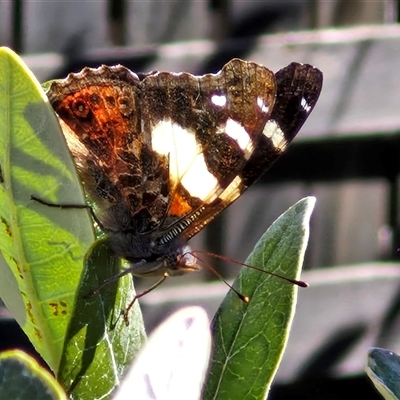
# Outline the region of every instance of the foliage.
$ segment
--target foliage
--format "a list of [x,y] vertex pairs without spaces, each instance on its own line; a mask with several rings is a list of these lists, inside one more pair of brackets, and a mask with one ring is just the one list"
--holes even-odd
[[371,348],[368,353],[368,360],[366,368],[366,372],[378,391],[384,398],[386,400],[400,400],[400,357],[391,351],[379,348]]

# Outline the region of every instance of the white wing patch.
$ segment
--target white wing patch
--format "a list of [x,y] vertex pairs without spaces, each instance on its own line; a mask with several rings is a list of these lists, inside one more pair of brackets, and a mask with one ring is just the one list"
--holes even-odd
[[219,107],[223,107],[226,105],[227,99],[225,95],[219,95],[215,94],[211,96],[211,102],[215,105]]
[[249,159],[251,155],[254,150],[254,147],[250,137],[245,128],[241,124],[230,118],[228,118],[226,122],[221,124],[217,127],[216,134],[226,134],[236,141],[240,148],[244,153],[245,159]]
[[[246,130],[241,124],[230,118],[228,118],[225,125],[221,130],[225,132],[229,136],[236,141],[239,146],[244,153],[244,158],[249,159],[251,155],[254,150],[253,144],[249,135]],[[220,129],[217,130],[220,131]]]
[[281,151],[285,150],[288,144],[283,131],[280,128],[276,121],[272,120],[269,120],[266,124],[263,130],[263,135],[270,139],[271,140],[275,150]]
[[309,113],[311,109],[311,105],[307,103],[306,99],[303,97],[301,100],[301,105],[305,111],[305,112]]
[[269,112],[269,108],[268,104],[265,103],[263,98],[261,97],[257,97],[257,105],[260,109],[261,112],[266,114],[267,113]]
[[218,186],[218,181],[216,177],[208,171],[202,150],[197,144],[195,134],[193,130],[183,128],[169,119],[165,119],[154,126],[152,130],[152,146],[153,150],[162,155],[169,156],[169,162],[170,176],[174,184],[180,182],[192,197],[196,197],[203,201],[209,200],[209,196]]

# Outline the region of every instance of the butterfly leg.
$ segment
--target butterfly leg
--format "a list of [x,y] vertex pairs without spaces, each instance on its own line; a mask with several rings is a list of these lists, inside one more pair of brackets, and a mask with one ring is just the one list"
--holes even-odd
[[[106,279],[101,283],[99,287],[97,287],[94,291],[87,295],[85,295],[85,298],[88,298],[96,294],[106,286],[118,280],[124,276],[132,272],[133,268],[130,267],[125,269],[119,273],[110,277]],[[146,263],[146,261],[142,260],[137,263],[133,264],[134,269],[135,268],[142,265]]]
[[100,229],[106,232],[108,230],[105,230],[103,225],[102,224],[98,219],[92,207],[86,204],[56,204],[47,202],[32,195],[31,196],[31,200],[33,200],[41,204],[45,205],[49,207],[57,207],[61,209],[88,209],[93,219],[98,225]]
[[135,295],[131,302],[130,303],[123,312],[123,316],[126,326],[130,325],[129,324],[129,319],[128,315],[131,309],[136,301],[137,300],[150,292],[156,288],[164,282],[168,276],[168,275],[169,274],[165,273],[162,278],[147,289],[140,293]]

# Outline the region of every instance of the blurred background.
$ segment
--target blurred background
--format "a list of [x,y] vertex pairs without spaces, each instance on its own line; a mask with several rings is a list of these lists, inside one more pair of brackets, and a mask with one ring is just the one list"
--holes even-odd
[[[352,392],[365,399],[379,398],[363,373],[369,346],[381,346],[400,353],[400,285],[399,248],[400,96],[400,2],[396,0],[316,0],[270,1],[218,0],[130,1],[126,0],[64,1],[2,0],[0,4],[0,45],[11,47],[21,55],[40,81],[63,77],[86,66],[121,63],[137,72],[155,70],[186,71],[198,74],[217,71],[231,58],[238,57],[263,64],[275,72],[293,61],[313,64],[324,72],[324,88],[315,109],[291,147],[261,180],[191,242],[193,249],[203,249],[243,261],[273,220],[303,196],[317,196],[317,205],[312,219],[311,234],[302,279],[310,283],[310,288],[300,290],[297,311],[289,344],[271,394],[270,399],[348,399]],[[207,271],[170,280],[141,300],[148,331],[173,310],[185,304],[201,304],[213,315],[228,288]],[[23,340],[23,336],[5,311],[0,333],[0,347],[21,345],[9,340]],[[213,259],[212,264],[229,279],[233,279],[239,270],[237,266]],[[137,283],[145,289],[150,284],[146,281]]]

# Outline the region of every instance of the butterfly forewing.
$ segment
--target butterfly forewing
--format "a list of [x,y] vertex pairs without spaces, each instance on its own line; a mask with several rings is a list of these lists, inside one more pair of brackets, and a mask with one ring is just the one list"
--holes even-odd
[[282,69],[276,73],[277,91],[277,95],[275,103],[270,119],[266,124],[257,147],[254,152],[251,158],[242,171],[243,182],[245,189],[255,182],[265,171],[269,169],[274,162],[284,151],[297,134],[313,109],[318,99],[322,86],[322,73],[316,68],[307,64],[291,63],[290,65]]
[[307,64],[292,63],[276,73],[276,97],[271,115],[258,137],[258,141],[250,158],[229,186],[222,192],[218,198],[203,211],[200,223],[191,225],[184,233],[187,238],[193,237],[197,233],[217,215],[239,197],[244,191],[267,171],[284,151],[296,135],[313,109],[318,99],[322,87],[323,77],[321,71],[314,67]]

